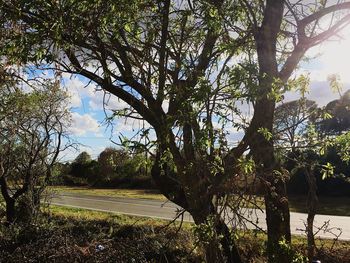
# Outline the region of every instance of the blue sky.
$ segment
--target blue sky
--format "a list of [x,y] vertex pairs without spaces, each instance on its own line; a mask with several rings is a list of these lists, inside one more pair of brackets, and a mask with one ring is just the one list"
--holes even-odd
[[[80,144],[78,151],[66,151],[62,157],[62,160],[69,161],[74,159],[80,151],[88,151],[94,159],[107,146],[118,146],[111,142],[110,138],[118,142],[118,136],[121,134],[128,136],[132,136],[143,125],[140,121],[120,119],[116,120],[113,126],[113,130],[105,124],[105,114],[103,106],[104,96],[103,91],[97,91],[95,85],[87,82],[84,78],[76,76],[64,75],[61,85],[69,90],[70,98],[70,105],[72,109],[72,120],[70,130],[71,138]],[[330,101],[339,98],[338,94],[331,91],[327,82],[327,77],[331,74],[338,74],[343,84],[343,92],[350,88],[350,29],[342,33],[342,37],[337,40],[328,42],[311,49],[307,54],[311,57],[318,56],[309,62],[303,62],[298,70],[296,74],[305,73],[309,73],[311,81],[308,98],[314,100],[321,106],[323,106]],[[122,109],[128,105],[114,97],[107,98],[105,109]],[[285,96],[286,101],[298,98],[298,94],[289,91]],[[232,134],[231,139],[234,140],[241,137],[241,134],[235,134],[235,130],[231,130]]]
[[70,97],[71,119],[72,119],[69,130],[70,136],[75,142],[79,143],[78,147],[78,151],[73,150],[66,151],[62,157],[63,160],[68,161],[74,159],[77,154],[82,151],[87,151],[95,159],[104,148],[111,146],[118,146],[111,141],[111,136],[116,142],[120,142],[118,138],[121,134],[132,137],[143,123],[139,121],[120,119],[115,120],[113,126],[106,124],[105,120],[106,116],[105,112],[110,113],[110,109],[121,109],[127,107],[125,103],[115,97],[107,95],[102,91],[97,89],[95,85],[89,82],[82,77],[64,74],[62,79],[61,84],[68,92]]

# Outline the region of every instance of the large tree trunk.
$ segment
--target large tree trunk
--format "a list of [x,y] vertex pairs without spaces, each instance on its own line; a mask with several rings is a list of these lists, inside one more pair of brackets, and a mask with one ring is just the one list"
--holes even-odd
[[317,205],[318,201],[317,194],[317,189],[316,178],[315,176],[313,167],[308,167],[303,170],[305,170],[305,174],[307,179],[309,188],[308,193],[307,206],[308,210],[307,223],[307,229],[306,227],[307,232],[308,254],[308,259],[311,263],[314,257],[315,249],[314,231],[313,233],[313,230],[314,220],[316,213]]
[[290,222],[290,217],[288,201],[287,195],[285,189],[285,183],[282,181],[277,179],[272,176],[267,180],[268,185],[265,192],[265,196],[266,217],[268,237],[267,248],[268,253],[270,262],[286,262],[286,258],[280,249],[279,242],[284,240],[288,243],[292,242],[291,241]]
[[[275,157],[274,146],[272,138],[269,139],[258,129],[263,128],[270,132],[272,131],[273,115],[275,106],[275,102],[266,98],[258,101],[255,107],[255,112],[251,123],[250,132],[255,135],[251,135],[250,146],[257,169],[257,174],[264,184],[264,191],[267,229],[268,235],[267,249],[269,260],[269,262],[286,262],[286,256],[282,252],[279,245],[280,241],[284,240],[289,244],[291,240],[289,206],[285,183],[285,177],[281,169],[278,161]],[[267,79],[264,87],[271,85]]]
[[[257,164],[262,164],[260,168],[257,171],[259,176],[263,182],[264,186],[264,191],[266,218],[268,239],[267,242],[267,249],[269,260],[269,262],[286,262],[286,255],[284,255],[280,248],[279,242],[284,240],[288,243],[291,243],[290,220],[289,206],[284,176],[273,154],[272,147],[274,146],[267,146],[267,148],[262,147],[260,151],[255,152],[258,156],[254,157]],[[262,141],[260,145],[265,145]],[[266,156],[263,158],[260,156]]]
[[5,199],[6,207],[6,223],[9,225],[13,224],[16,220],[16,216],[15,201],[15,200],[11,198],[6,200]]
[[204,243],[204,247],[206,259],[206,262],[211,263],[211,262],[224,263],[241,263],[243,262],[239,253],[238,247],[233,238],[228,227],[221,217],[212,209],[214,208],[211,204],[209,214],[208,212],[206,216],[204,213],[192,213],[194,220],[196,225],[207,224],[209,223],[208,220],[214,220],[213,225],[212,231],[214,232],[211,240],[207,240]]
[[268,132],[272,133],[276,97],[273,96],[273,91],[279,88],[277,80],[279,79],[278,64],[276,57],[277,48],[276,48],[284,11],[284,1],[267,0],[266,3],[262,23],[255,36],[259,68],[259,96],[254,107],[254,114],[249,130],[251,140],[250,144],[254,159],[257,166],[257,174],[262,180],[265,186],[265,195],[266,217],[268,236],[267,248],[268,252],[269,262],[286,262],[286,258],[279,248],[279,242],[284,239],[289,244],[291,240],[289,210],[287,194],[283,175],[278,162],[275,157],[273,138],[267,138],[264,132]]
[[[16,200],[12,197],[10,195],[8,189],[7,183],[3,174],[0,178],[0,187],[1,193],[5,201],[6,207],[6,224],[11,225],[9,224],[13,224],[16,220],[16,215],[15,204]],[[3,170],[3,167],[1,167],[1,170]]]
[[[208,187],[204,187],[204,184],[199,183],[200,180],[191,183],[187,182],[191,187],[191,191],[186,193],[183,189],[183,186],[179,183],[178,176],[173,169],[164,163],[160,164],[160,154],[158,154],[152,170],[152,177],[160,190],[167,198],[180,206],[189,212],[193,218],[197,226],[208,224],[208,220],[215,220],[209,224],[213,227],[214,234],[214,238],[210,240],[203,240],[203,248],[205,252],[206,262],[231,263],[241,263],[242,261],[238,249],[227,225],[220,217],[217,213],[217,211],[212,202],[212,195],[208,191]],[[206,172],[201,173],[200,168],[191,170],[193,174],[186,174],[186,177],[191,179],[199,177],[198,173],[203,174]]]
[[177,180],[175,179],[176,177],[175,173],[165,163],[161,168],[160,159],[160,153],[158,152],[154,163],[151,170],[151,174],[154,182],[161,193],[168,199],[183,208],[188,210],[188,204],[183,189]]

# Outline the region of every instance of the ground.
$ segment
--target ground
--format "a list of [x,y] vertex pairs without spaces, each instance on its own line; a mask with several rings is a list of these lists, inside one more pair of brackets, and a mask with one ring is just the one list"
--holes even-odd
[[[170,224],[166,221],[140,217],[134,217],[76,209],[52,206],[45,211],[46,219],[39,224],[24,228],[14,227],[9,229],[4,227],[0,228],[0,262],[118,262],[136,262],[202,262],[203,258],[202,251],[197,247],[193,233],[193,225],[185,222],[179,230],[180,222]],[[253,232],[239,233],[241,242],[239,243],[241,252],[247,262],[266,262],[264,247],[265,239],[261,233]],[[330,240],[319,240],[317,244],[319,248],[318,256],[322,263],[350,263],[350,242],[338,242],[334,243]],[[300,237],[293,237],[293,247],[292,252],[297,256],[305,253],[305,239]]]

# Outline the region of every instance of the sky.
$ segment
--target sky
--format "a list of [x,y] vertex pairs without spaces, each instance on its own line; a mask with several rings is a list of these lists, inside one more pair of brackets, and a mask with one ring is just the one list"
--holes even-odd
[[[127,107],[126,103],[112,96],[104,96],[104,92],[96,89],[94,85],[81,77],[64,75],[61,85],[68,90],[70,97],[70,105],[72,112],[72,119],[69,131],[71,138],[78,143],[78,150],[71,149],[64,152],[61,157],[61,161],[72,161],[81,151],[87,151],[93,158],[97,158],[100,152],[107,147],[119,147],[112,140],[118,143],[120,135],[124,135],[129,137],[136,133],[138,129],[145,124],[141,121],[118,119],[114,121],[114,125],[107,125],[105,121],[105,110],[110,113],[109,109],[121,109]],[[310,89],[307,95],[308,98],[317,102],[319,106],[324,106],[332,100],[339,98],[339,94],[332,91],[329,86],[327,79],[330,74],[338,74],[343,85],[343,93],[350,88],[350,27],[341,33],[343,34],[337,40],[329,41],[311,49],[307,54],[310,57],[316,57],[310,61],[301,63],[299,68],[296,74],[307,73],[310,77]],[[297,99],[299,95],[294,92],[288,92],[284,96],[286,101]],[[243,135],[232,130],[230,140],[235,141]]]
[[122,109],[128,106],[126,103],[113,96],[107,95],[97,87],[82,77],[76,76],[64,75],[61,82],[61,86],[68,91],[70,101],[71,115],[71,121],[69,129],[69,135],[73,142],[77,143],[77,150],[72,148],[64,152],[60,158],[64,161],[72,161],[80,152],[85,151],[89,153],[93,158],[97,158],[100,152],[107,147],[118,147],[119,140],[119,136],[131,136],[137,133],[137,130],[145,124],[141,121],[138,121],[129,119],[127,120],[121,118],[114,121],[112,126],[106,122],[106,116],[111,114],[111,109]]

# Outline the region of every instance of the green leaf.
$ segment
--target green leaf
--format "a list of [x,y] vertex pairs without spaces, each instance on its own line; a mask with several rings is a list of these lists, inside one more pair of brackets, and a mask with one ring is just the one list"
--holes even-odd
[[328,162],[324,165],[322,165],[321,174],[322,172],[322,180],[324,180],[333,176],[334,174],[334,166],[330,163]]
[[270,141],[272,138],[272,133],[266,128],[261,127],[261,128],[258,129],[258,133],[262,134],[267,141]]

